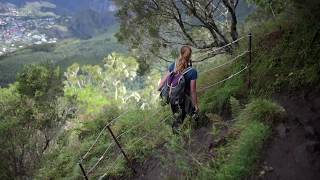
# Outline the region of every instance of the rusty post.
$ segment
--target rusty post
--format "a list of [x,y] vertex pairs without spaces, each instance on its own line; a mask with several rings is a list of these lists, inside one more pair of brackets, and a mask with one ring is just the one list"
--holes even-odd
[[81,162],[79,162],[78,165],[79,165],[85,179],[88,180],[88,177],[83,167]]
[[111,126],[107,126],[107,128],[115,142],[123,155],[128,163],[133,172],[136,174],[136,171],[133,167],[131,162],[125,152],[121,146],[119,142],[115,136],[113,132],[110,127]]

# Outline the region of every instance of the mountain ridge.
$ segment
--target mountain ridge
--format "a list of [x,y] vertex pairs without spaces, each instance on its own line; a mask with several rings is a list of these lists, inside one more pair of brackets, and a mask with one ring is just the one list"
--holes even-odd
[[[58,10],[59,14],[65,13],[69,15],[82,10],[85,9],[89,8],[96,11],[100,13],[105,12],[114,12],[114,5],[112,1],[110,0],[77,0],[77,2],[68,0],[44,0],[44,2],[49,2],[56,5]],[[17,7],[21,7],[25,5],[26,3],[35,2],[42,2],[38,0],[0,0],[0,3],[10,3],[16,5]]]
[[10,6],[16,6],[17,9],[22,10],[26,12],[31,11],[30,8],[37,7],[39,6],[35,3],[42,4],[46,2],[54,7],[49,9],[45,7],[39,7],[38,10],[41,14],[56,15],[62,17],[70,17],[71,19],[68,26],[69,29],[75,37],[82,39],[87,39],[96,35],[99,33],[104,32],[107,28],[116,24],[116,19],[115,15],[116,7],[111,0],[77,0],[76,4],[75,1],[55,0],[47,0],[43,1],[35,0],[0,0],[0,10],[5,11]]

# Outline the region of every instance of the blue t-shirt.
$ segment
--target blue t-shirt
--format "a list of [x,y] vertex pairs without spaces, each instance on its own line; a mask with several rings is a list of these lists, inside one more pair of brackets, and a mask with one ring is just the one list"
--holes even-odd
[[[190,86],[191,80],[196,80],[198,76],[197,70],[196,70],[193,68],[187,72],[184,76],[186,81],[186,87],[189,87],[186,90],[186,92],[190,92]],[[175,63],[173,63],[169,65],[168,70],[169,72],[173,72],[175,67]]]

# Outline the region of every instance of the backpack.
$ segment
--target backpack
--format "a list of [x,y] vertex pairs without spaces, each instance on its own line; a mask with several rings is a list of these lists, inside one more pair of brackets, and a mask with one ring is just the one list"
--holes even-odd
[[163,105],[169,104],[176,105],[180,104],[185,97],[185,91],[186,81],[184,75],[189,72],[192,68],[193,67],[189,67],[182,72],[184,73],[179,73],[171,72],[165,82],[165,84],[161,91],[160,95]]

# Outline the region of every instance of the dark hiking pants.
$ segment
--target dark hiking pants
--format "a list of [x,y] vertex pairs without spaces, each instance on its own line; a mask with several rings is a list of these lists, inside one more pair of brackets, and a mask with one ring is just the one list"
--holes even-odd
[[195,108],[193,105],[192,101],[190,97],[190,96],[185,95],[187,96],[181,100],[179,104],[171,104],[171,109],[175,119],[172,126],[175,127],[176,127],[183,123],[184,119],[185,119],[187,114],[192,115],[194,114]]

